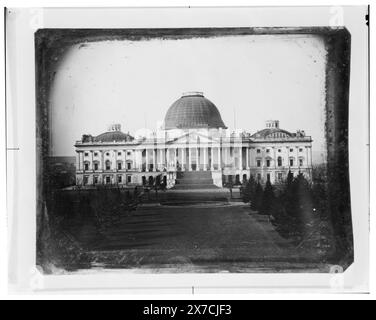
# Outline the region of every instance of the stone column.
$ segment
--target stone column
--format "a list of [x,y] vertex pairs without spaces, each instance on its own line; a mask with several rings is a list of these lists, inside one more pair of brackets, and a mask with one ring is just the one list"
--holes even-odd
[[225,168],[228,163],[228,150],[229,152],[228,148],[229,149],[226,145],[224,148],[224,166]]
[[242,151],[242,147],[243,146],[239,147],[239,153],[240,151],[239,156],[239,169],[242,170],[243,170],[243,164]]
[[147,147],[145,150],[145,156],[146,166],[146,170],[144,171],[149,172],[149,153]]
[[246,169],[248,170],[250,169],[249,158],[249,149],[250,148],[246,147]]
[[217,148],[218,152],[218,156],[217,154],[218,158],[218,170],[221,170],[221,148],[219,147]]
[[214,171],[214,149],[215,148],[211,147],[211,171]]
[[100,168],[103,172],[105,170],[104,157],[104,152],[102,149],[100,152]]
[[113,150],[114,154],[114,159],[113,163],[114,162],[112,167],[114,171],[117,171],[117,151],[115,150]]
[[296,156],[297,166],[299,169],[300,172],[300,167],[299,152],[299,147],[296,147]]
[[136,165],[139,172],[143,171],[142,170],[142,150],[138,149],[136,150],[135,151],[135,156],[134,154],[135,160],[135,165]]
[[167,148],[164,147],[162,151],[162,160],[164,168],[168,169],[167,168]]
[[166,157],[166,167],[168,171],[170,167],[170,149],[168,148],[166,148],[166,155],[165,153]]
[[197,144],[196,147],[196,171],[199,171],[200,168],[199,167],[200,162],[199,153],[199,148]]
[[189,167],[189,171],[192,171],[192,159],[191,148],[188,148],[189,163],[188,165]]
[[204,147],[203,150],[203,163],[204,171],[207,171],[207,148]]
[[156,151],[157,168],[160,169],[161,159],[161,150],[157,148]]
[[169,159],[169,148],[166,148],[165,151],[165,157],[166,169],[168,170],[170,166]]
[[127,170],[127,161],[126,163],[127,157],[127,151],[125,148],[123,151],[124,154],[123,159],[124,168],[123,168],[126,172]]
[[94,171],[94,151],[93,150],[89,151],[91,152],[91,170]]
[[275,147],[272,147],[273,151],[274,163],[275,170],[277,168],[278,164],[278,156],[276,155],[276,151]]
[[156,150],[153,148],[152,152],[153,156],[153,170],[155,173],[156,169]]
[[177,169],[177,149],[178,148],[174,147],[174,167],[176,171]]
[[182,171],[186,170],[185,169],[185,164],[186,166],[185,161],[186,161],[185,154],[185,147],[183,148],[181,148],[181,157],[182,161],[181,163]]

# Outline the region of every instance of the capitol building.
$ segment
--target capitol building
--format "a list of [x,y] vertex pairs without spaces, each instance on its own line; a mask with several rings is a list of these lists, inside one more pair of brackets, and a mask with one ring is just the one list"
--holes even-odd
[[80,186],[107,185],[138,186],[158,183],[174,189],[215,188],[231,185],[239,184],[253,176],[255,180],[264,183],[268,180],[273,184],[278,184],[285,180],[289,171],[296,175],[301,171],[309,181],[312,177],[312,140],[303,130],[292,133],[280,128],[279,120],[266,121],[265,128],[252,134],[248,132],[230,132],[225,124],[217,107],[200,92],[189,92],[173,103],[167,112],[161,129],[149,135],[135,138],[131,134],[122,132],[120,124],[111,125],[106,132],[97,136],[85,135],[75,143],[76,153],[76,184]]

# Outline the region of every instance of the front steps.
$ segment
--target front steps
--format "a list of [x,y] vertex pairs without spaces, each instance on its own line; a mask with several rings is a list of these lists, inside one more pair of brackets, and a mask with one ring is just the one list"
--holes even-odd
[[204,189],[219,189],[214,184],[212,176],[211,171],[185,171],[183,172],[177,172],[177,177],[173,189],[178,190],[183,190]]

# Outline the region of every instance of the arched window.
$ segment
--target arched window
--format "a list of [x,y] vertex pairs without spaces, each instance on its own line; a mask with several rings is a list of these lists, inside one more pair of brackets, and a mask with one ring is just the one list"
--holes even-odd
[[277,159],[278,167],[281,167],[282,165],[282,157],[278,157]]
[[105,170],[111,170],[111,164],[110,160],[106,160],[105,165]]

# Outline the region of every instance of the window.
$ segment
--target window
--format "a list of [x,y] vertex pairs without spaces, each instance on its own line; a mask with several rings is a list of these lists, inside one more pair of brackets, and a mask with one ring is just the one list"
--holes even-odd
[[278,149],[279,154],[281,151],[281,149]]
[[83,184],[86,185],[88,184],[89,177],[88,176],[84,176],[83,180]]
[[299,166],[303,166],[303,159],[299,159]]
[[98,167],[98,163],[94,163],[94,170],[98,170],[99,166]]
[[257,175],[257,180],[260,181],[261,181],[261,175],[259,172]]
[[279,167],[283,166],[282,165],[282,158],[280,157],[278,157],[277,162]]
[[122,163],[120,162],[118,162],[117,166],[118,170],[121,170],[122,168]]
[[89,154],[90,153],[86,152],[84,153],[85,157],[89,156]]
[[131,163],[127,163],[127,168],[129,171],[132,167],[132,164]]
[[290,152],[293,152],[294,151],[291,147],[290,150]]
[[303,149],[301,148],[299,148],[299,152],[303,152]]
[[270,181],[270,173],[268,173],[267,176],[267,181],[271,182]]
[[133,176],[129,175],[127,177],[127,183],[132,183],[132,177]]
[[111,179],[108,175],[106,178],[106,184],[110,184],[111,183]]
[[261,167],[261,160],[257,160],[257,167]]
[[84,169],[85,171],[89,170],[89,163],[85,163],[84,165]]
[[109,156],[111,154],[108,152],[107,151],[106,156]]
[[94,152],[94,156],[98,156],[98,153],[96,152]]
[[123,154],[120,152],[118,152],[118,156],[121,156]]
[[278,173],[278,181],[280,181],[280,183],[283,179],[283,174],[282,173]]
[[94,176],[93,181],[94,184],[98,184],[98,176]]
[[294,166],[294,160],[292,157],[290,160],[290,166]]
[[270,167],[271,162],[269,161],[271,160],[266,160],[266,163],[267,167]]
[[108,159],[105,163],[105,166],[106,170],[111,170],[111,163]]
[[130,156],[131,154],[130,150],[129,152],[128,150],[127,155]]
[[122,183],[122,176],[120,175],[117,176],[117,181],[118,183]]
[[259,149],[257,149],[257,153],[261,153],[261,150]]
[[268,149],[265,151],[268,153],[270,153],[270,150]]

